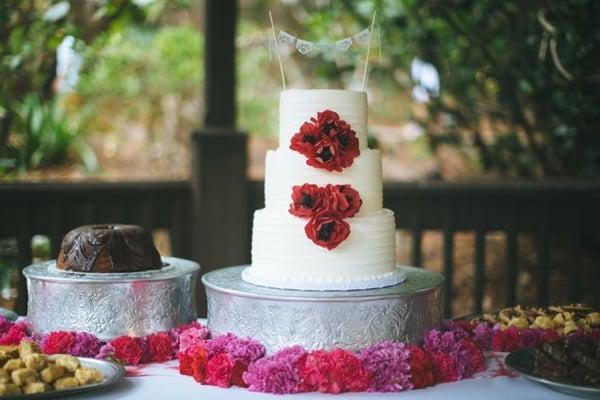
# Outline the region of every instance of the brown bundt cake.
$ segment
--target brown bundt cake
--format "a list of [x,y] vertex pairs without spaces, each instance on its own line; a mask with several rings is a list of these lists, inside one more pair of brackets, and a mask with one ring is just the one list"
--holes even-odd
[[133,225],[92,225],[79,227],[66,234],[62,242],[56,265],[60,269],[81,272],[106,273],[131,272],[158,269],[162,267],[161,258],[154,245],[151,235],[141,227]]

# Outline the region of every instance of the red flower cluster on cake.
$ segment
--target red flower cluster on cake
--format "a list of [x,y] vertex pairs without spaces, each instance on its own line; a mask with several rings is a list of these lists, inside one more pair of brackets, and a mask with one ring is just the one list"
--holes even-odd
[[354,159],[360,155],[359,143],[356,134],[348,123],[340,118],[336,112],[328,110],[317,113],[317,118],[313,117],[301,126],[299,132],[295,133],[291,140],[290,149],[298,152],[307,157],[307,164],[316,168],[320,168],[330,171],[336,171],[341,172],[343,169],[352,165]]
[[352,217],[361,210],[362,200],[358,192],[349,185],[335,185],[329,184],[324,187],[312,184],[306,183],[301,186],[292,186],[292,200],[289,211],[294,216],[311,218],[305,227],[305,234],[316,244],[331,250],[335,248],[342,242],[347,239],[350,233],[350,225],[343,219]]

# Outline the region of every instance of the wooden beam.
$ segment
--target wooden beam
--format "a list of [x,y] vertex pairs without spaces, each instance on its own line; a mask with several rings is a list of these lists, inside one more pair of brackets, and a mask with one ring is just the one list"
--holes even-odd
[[[193,249],[194,259],[200,263],[202,274],[220,267],[246,264],[249,244],[247,239],[249,219],[247,204],[247,195],[246,172],[247,158],[246,153],[247,135],[237,132],[224,132],[205,129],[193,134],[192,179],[193,223]],[[206,299],[203,287],[198,285],[197,302],[199,315],[206,315]]]
[[236,115],[235,98],[235,39],[237,12],[237,0],[210,0],[205,2],[205,77],[204,81],[205,107],[204,126],[209,127],[225,127],[234,128]]
[[[235,40],[237,9],[237,0],[206,1],[205,18],[205,105],[204,128],[194,133],[192,140],[192,184],[193,218],[192,252],[202,268],[201,274],[217,268],[248,263],[248,227],[250,223],[247,206],[247,135],[236,130],[235,85]],[[198,282],[197,301],[199,315],[206,315],[206,298],[203,286]]]

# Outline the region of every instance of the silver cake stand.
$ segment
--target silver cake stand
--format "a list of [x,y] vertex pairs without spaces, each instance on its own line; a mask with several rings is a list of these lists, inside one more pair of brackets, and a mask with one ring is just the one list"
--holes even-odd
[[25,268],[23,272],[27,280],[28,292],[28,320],[34,332],[41,334],[59,330],[81,331],[91,333],[103,340],[109,340],[121,335],[143,336],[160,331],[166,331],[193,320],[197,317],[194,301],[195,282],[200,268],[198,264],[187,260],[163,256],[163,269],[129,273],[86,273],[68,272],[57,269],[54,260],[31,265]]
[[401,284],[383,288],[348,291],[308,291],[268,288],[250,284],[242,280],[241,271],[249,266],[240,266],[219,269],[203,275],[202,280],[206,288],[208,304],[208,326],[214,335],[231,332],[237,335],[251,337],[263,343],[269,353],[288,346],[297,344],[309,349],[314,349],[339,347],[354,350],[385,340],[397,340],[409,343],[421,340],[425,332],[440,325],[442,314],[442,292],[443,276],[420,268],[400,267],[406,274],[406,280]]

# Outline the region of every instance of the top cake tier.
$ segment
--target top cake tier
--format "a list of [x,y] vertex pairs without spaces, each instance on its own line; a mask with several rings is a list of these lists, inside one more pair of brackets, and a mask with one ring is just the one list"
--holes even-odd
[[366,92],[325,89],[313,89],[309,90],[299,89],[283,90],[280,99],[279,132],[279,148],[288,148],[293,135],[298,132],[302,124],[317,116],[317,113],[328,109],[337,112],[351,127],[355,131],[359,141],[360,150],[367,148],[366,134],[367,130],[367,99]]

